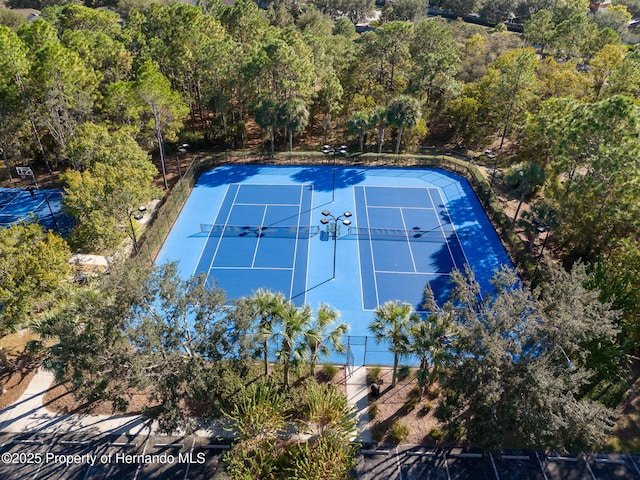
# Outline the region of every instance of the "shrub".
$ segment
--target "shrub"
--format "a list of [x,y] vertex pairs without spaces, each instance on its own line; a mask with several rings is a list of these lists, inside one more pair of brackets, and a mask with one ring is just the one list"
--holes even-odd
[[407,366],[401,366],[398,370],[397,379],[400,381],[405,380],[409,377],[410,373],[410,368]]
[[429,435],[434,441],[439,442],[443,439],[445,435],[443,430],[437,427],[433,427],[429,432]]
[[430,401],[426,401],[423,405],[422,411],[423,409],[424,414],[426,414],[430,413],[433,409],[433,405]]
[[375,403],[373,403],[369,405],[368,410],[368,414],[371,420],[375,419],[379,412],[379,408],[377,404]]
[[446,422],[450,420],[453,414],[453,408],[450,404],[449,406],[446,401],[442,401],[438,406],[435,411],[435,415],[438,420],[442,422]]
[[421,398],[422,396],[422,390],[420,386],[419,385],[415,385],[411,390],[410,392],[410,396],[412,397]]
[[323,364],[321,371],[321,375],[323,380],[326,381],[331,381],[336,375],[338,371],[338,369],[335,365],[331,364]]
[[367,369],[367,384],[370,385],[374,383],[377,383],[380,377],[380,367],[371,367]]
[[440,387],[436,385],[431,385],[427,390],[427,397],[432,400],[433,400],[437,399],[440,395],[441,391]]
[[414,396],[416,395],[411,395],[405,402],[403,405],[403,410],[405,414],[414,410],[420,402],[420,397]]
[[395,420],[392,425],[390,431],[390,436],[392,441],[396,443],[400,443],[406,439],[409,434],[409,430],[408,426],[398,420]]

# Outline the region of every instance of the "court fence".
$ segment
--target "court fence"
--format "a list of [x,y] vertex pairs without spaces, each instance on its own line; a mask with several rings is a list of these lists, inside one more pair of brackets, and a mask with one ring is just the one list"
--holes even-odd
[[154,213],[154,217],[144,232],[139,242],[140,257],[149,262],[155,261],[160,249],[197,181],[201,173],[216,167],[228,164],[305,165],[327,165],[361,167],[417,167],[440,168],[463,176],[469,181],[503,243],[514,265],[526,276],[530,278],[536,264],[527,252],[523,243],[513,231],[511,219],[507,216],[501,203],[481,167],[470,157],[456,151],[431,149],[425,154],[379,154],[371,153],[348,155],[328,155],[321,152],[278,152],[274,154],[263,154],[250,151],[233,151],[204,156],[196,156],[185,173],[177,182]]

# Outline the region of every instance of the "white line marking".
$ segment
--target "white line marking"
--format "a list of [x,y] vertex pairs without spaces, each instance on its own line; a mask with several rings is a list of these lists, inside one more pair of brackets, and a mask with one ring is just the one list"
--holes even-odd
[[298,243],[300,240],[300,223],[302,211],[302,205],[304,193],[304,186],[300,184],[299,196],[299,200],[297,208],[298,211],[297,216],[297,224],[295,241],[294,248],[293,263],[292,272],[290,282],[289,300],[293,299],[293,292],[295,276],[295,269],[297,257],[298,249]]
[[[408,234],[405,233],[407,243],[414,271],[414,273],[418,271],[416,266],[415,259]],[[398,208],[402,222],[403,226],[403,230],[407,231],[408,230],[406,222],[405,223],[403,208],[401,207],[402,208]]]
[[[197,268],[200,263],[203,254],[210,237],[208,234],[207,236],[200,253],[195,264],[192,274],[193,277]],[[221,201],[218,206],[218,208],[213,216],[212,220],[212,224],[215,224],[215,220],[220,211],[220,209],[228,193],[230,185],[227,185],[226,189]],[[211,264],[207,270],[207,276],[208,278],[208,273],[211,267]],[[213,264],[213,259],[212,262]]]
[[261,232],[264,226],[264,224],[268,208],[267,204],[262,206],[263,210],[263,213],[260,225],[260,229],[258,232],[256,244],[254,248],[254,252],[251,264],[251,268],[253,268],[254,267],[261,239]]

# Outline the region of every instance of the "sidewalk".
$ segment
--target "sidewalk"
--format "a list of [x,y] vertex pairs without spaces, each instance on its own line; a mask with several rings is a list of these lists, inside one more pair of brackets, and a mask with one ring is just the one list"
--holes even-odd
[[357,433],[360,440],[364,445],[372,442],[371,433],[369,427],[370,419],[368,413],[368,391],[366,367],[362,366],[356,367],[347,367],[346,393],[349,404],[355,407],[356,411],[356,418],[358,422]]
[[[16,402],[0,411],[0,432],[21,433],[77,434],[98,435],[104,433],[135,436],[140,435],[159,435],[157,424],[139,415],[116,415],[62,414],[48,411],[44,404],[44,396],[54,382],[54,375],[40,367],[25,391]],[[347,370],[346,391],[349,404],[356,408],[356,417],[358,421],[358,437],[364,444],[372,441],[369,429],[368,402],[368,387],[366,383],[366,367],[354,367]],[[199,436],[210,437],[224,437],[230,434],[220,428],[206,428],[194,433]]]
[[40,367],[25,391],[16,402],[0,411],[0,431],[15,433],[79,433],[92,434],[107,433],[133,435],[152,434],[153,427],[148,420],[140,416],[118,415],[59,414],[46,410],[43,402],[45,393],[49,390],[54,380],[53,374]]

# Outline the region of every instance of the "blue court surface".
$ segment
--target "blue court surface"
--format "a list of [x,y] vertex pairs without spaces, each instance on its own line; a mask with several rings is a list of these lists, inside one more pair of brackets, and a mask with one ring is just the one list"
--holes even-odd
[[30,222],[33,218],[46,228],[65,234],[71,226],[70,219],[61,212],[63,191],[59,190],[34,190],[30,193],[27,189],[15,188],[0,188],[0,228],[9,227],[23,221]]
[[[183,277],[203,273],[225,290],[230,298],[249,295],[258,288],[280,291],[297,304],[308,304],[314,309],[324,302],[339,310],[343,321],[349,322],[351,339],[368,337],[368,325],[374,317],[373,309],[391,299],[410,302],[416,310],[422,310],[424,286],[429,283],[441,304],[449,298],[451,272],[468,264],[474,271],[477,279],[487,291],[491,288],[489,281],[495,269],[511,262],[467,180],[445,170],[338,167],[325,166],[292,167],[246,165],[229,165],[202,174],[160,252],[156,263],[177,260]],[[385,348],[354,347],[358,341],[352,341],[353,363],[391,363]]]

